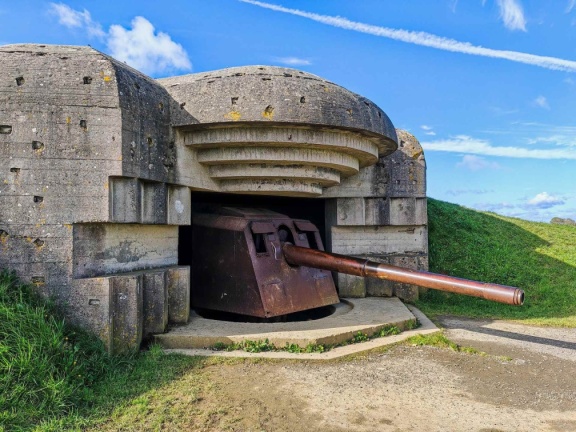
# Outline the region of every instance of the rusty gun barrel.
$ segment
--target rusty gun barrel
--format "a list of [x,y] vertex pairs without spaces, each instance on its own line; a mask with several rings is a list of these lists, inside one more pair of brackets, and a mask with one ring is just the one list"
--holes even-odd
[[282,250],[288,264],[311,267],[365,277],[370,277],[417,285],[423,287],[478,297],[497,302],[513,305],[522,305],[524,301],[524,291],[514,287],[474,281],[438,274],[422,271],[417,271],[358,258],[351,257],[293,245],[289,243],[283,243]]

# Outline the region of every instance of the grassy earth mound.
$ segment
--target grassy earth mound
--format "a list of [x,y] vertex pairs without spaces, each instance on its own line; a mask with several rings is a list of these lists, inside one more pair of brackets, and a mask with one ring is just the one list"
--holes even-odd
[[429,290],[416,305],[429,315],[445,314],[518,320],[531,324],[576,327],[576,227],[526,221],[486,212],[480,212],[457,205],[428,198],[430,271],[476,280],[520,287],[526,291],[526,301],[522,307],[503,305],[476,298]]
[[108,355],[101,341],[95,337],[67,324],[53,304],[36,296],[30,286],[19,284],[15,277],[7,272],[0,272],[0,431],[38,430],[45,431],[78,430],[88,424],[96,424],[107,419],[111,411],[136,395],[167,382],[189,367],[199,363],[198,359],[188,358],[181,356],[165,356],[158,347],[145,352],[120,357]]

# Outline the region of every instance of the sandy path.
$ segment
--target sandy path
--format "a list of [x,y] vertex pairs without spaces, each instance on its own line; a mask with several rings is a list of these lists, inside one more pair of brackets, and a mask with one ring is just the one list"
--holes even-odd
[[432,347],[397,346],[384,353],[374,354],[351,361],[311,362],[244,363],[233,366],[209,368],[220,401],[227,406],[227,415],[215,430],[258,431],[372,431],[576,431],[576,330],[543,329],[505,323],[457,319],[446,317],[441,320],[450,338],[458,343],[485,351],[487,356],[465,354]]

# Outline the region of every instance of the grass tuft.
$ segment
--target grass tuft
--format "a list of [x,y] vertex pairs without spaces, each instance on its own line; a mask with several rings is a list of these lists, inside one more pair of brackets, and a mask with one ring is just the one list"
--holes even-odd
[[484,355],[486,354],[470,347],[463,347],[451,341],[441,332],[436,332],[436,333],[425,335],[419,334],[407,339],[404,343],[414,346],[432,346],[440,348],[450,349],[457,352],[462,352],[470,354],[475,354]]

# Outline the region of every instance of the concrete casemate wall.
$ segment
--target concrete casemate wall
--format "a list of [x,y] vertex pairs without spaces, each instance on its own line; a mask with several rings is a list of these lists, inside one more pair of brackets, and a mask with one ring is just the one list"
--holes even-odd
[[[425,191],[425,163],[421,147],[412,135],[395,129],[385,113],[369,100],[314,75],[291,69],[263,66],[244,67],[158,80],[152,79],[89,47],[34,45],[0,46],[0,268],[15,270],[22,280],[34,284],[42,294],[53,297],[73,322],[98,334],[112,352],[133,349],[147,334],[164,332],[169,322],[180,323],[188,321],[190,288],[189,267],[178,265],[178,226],[191,224],[191,190],[251,194],[315,197],[325,199],[328,249],[419,269],[427,269],[427,228]],[[394,295],[410,300],[418,297],[416,288],[340,275],[338,283],[341,296]]]

